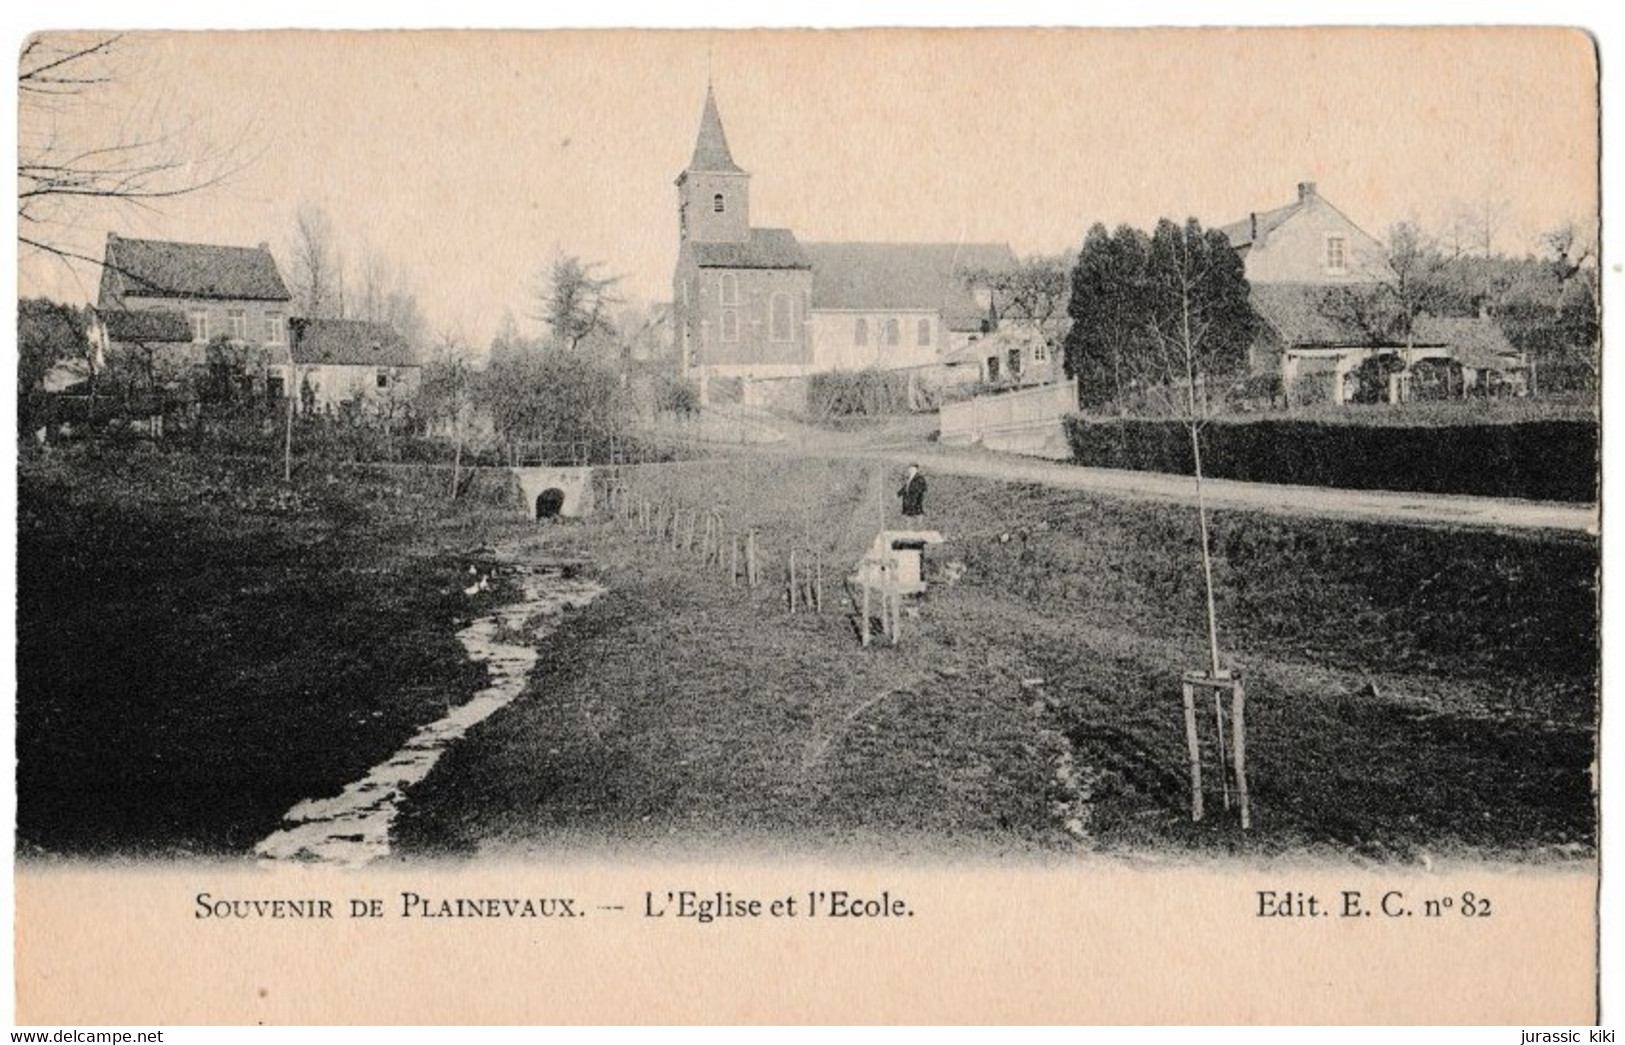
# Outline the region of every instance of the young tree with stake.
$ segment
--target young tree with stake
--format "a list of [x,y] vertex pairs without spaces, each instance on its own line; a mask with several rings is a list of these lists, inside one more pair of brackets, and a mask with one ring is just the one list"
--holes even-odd
[[1140,358],[1150,365],[1167,396],[1170,411],[1184,427],[1190,439],[1196,488],[1202,564],[1205,589],[1210,667],[1215,678],[1223,671],[1220,656],[1212,563],[1201,454],[1201,432],[1211,417],[1205,388],[1211,379],[1237,372],[1242,366],[1257,323],[1248,300],[1248,287],[1241,259],[1222,232],[1203,229],[1193,217],[1181,226],[1164,218],[1152,236],[1142,294],[1150,351]]

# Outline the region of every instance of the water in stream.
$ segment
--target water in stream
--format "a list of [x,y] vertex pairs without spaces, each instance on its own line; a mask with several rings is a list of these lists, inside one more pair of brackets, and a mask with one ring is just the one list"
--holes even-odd
[[512,571],[522,591],[521,598],[473,621],[457,634],[472,660],[487,664],[491,684],[441,718],[421,728],[403,747],[334,797],[301,801],[284,816],[282,827],[256,845],[255,853],[266,860],[293,860],[357,867],[388,854],[390,829],[406,790],[426,777],[446,748],[472,727],[521,695],[538,656],[533,643],[552,630],[566,610],[585,606],[606,590],[594,581],[578,578],[556,568],[529,567],[521,564],[502,567]]

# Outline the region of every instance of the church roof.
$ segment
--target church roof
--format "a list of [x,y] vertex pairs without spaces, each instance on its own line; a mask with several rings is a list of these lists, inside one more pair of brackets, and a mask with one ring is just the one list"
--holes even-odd
[[784,269],[807,269],[811,264],[802,246],[790,230],[773,228],[751,228],[749,240],[744,242],[692,242],[696,264],[702,268]]
[[692,158],[688,167],[688,171],[697,171],[731,173],[744,173],[733,160],[726,139],[713,91],[708,87],[702,118]]
[[1013,268],[1018,262],[1009,245],[989,243],[809,243],[804,245],[813,267],[812,309],[940,311],[949,330],[979,331],[988,309],[979,303],[965,277],[975,270]]

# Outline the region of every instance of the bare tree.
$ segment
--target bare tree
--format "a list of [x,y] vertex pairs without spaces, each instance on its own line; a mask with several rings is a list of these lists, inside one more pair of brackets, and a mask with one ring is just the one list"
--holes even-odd
[[1239,370],[1256,325],[1242,263],[1222,232],[1205,230],[1192,218],[1182,226],[1166,219],[1160,222],[1152,237],[1142,291],[1152,349],[1141,357],[1169,395],[1170,407],[1190,438],[1196,490],[1212,676],[1220,678],[1221,665],[1200,437],[1210,418],[1205,389],[1208,379]]
[[71,32],[38,34],[24,43],[18,71],[18,242],[24,249],[67,263],[103,263],[82,240],[98,209],[155,210],[165,200],[216,187],[247,166],[237,147],[210,147],[191,121],[156,111],[146,114],[121,110],[117,119],[105,119],[103,97],[132,76],[129,41],[121,35]]
[[308,203],[299,207],[295,217],[295,226],[290,249],[291,258],[290,271],[295,308],[303,318],[337,318],[342,316],[338,251],[333,223],[324,208]]
[[992,317],[995,322],[1010,321],[1030,326],[1039,331],[1051,349],[1059,347],[1071,322],[1067,310],[1075,258],[1064,255],[1032,255],[1011,268],[981,268],[967,273],[965,279],[972,286],[984,288],[990,292]]

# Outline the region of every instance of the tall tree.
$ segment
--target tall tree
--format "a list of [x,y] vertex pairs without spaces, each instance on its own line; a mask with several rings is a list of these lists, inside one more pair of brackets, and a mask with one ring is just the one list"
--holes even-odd
[[1090,228],[1072,271],[1068,311],[1071,324],[1064,343],[1064,363],[1067,375],[1077,378],[1080,402],[1093,407],[1113,402],[1120,413],[1127,409],[1127,388],[1138,367],[1137,362],[1149,336],[1143,308],[1143,295],[1150,250],[1150,236],[1125,224],[1109,235],[1103,223]]
[[290,272],[294,309],[304,318],[342,318],[340,264],[336,232],[327,211],[318,205],[307,203],[297,209],[290,249]]
[[598,275],[602,263],[582,261],[577,256],[560,254],[533,282],[533,291],[538,310],[533,317],[545,324],[555,345],[573,352],[587,339],[595,335],[613,336],[610,320],[612,310],[624,302],[613,292],[622,277]]

